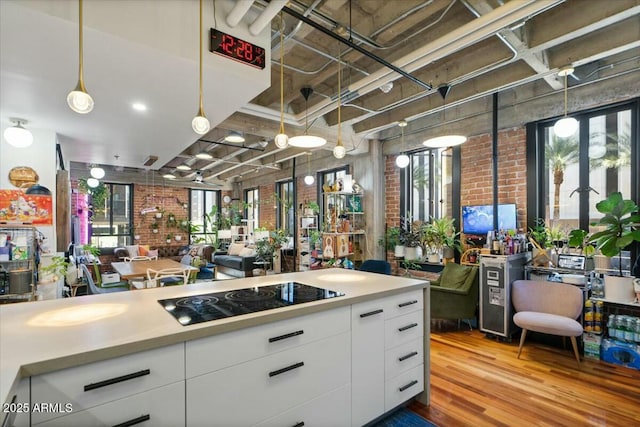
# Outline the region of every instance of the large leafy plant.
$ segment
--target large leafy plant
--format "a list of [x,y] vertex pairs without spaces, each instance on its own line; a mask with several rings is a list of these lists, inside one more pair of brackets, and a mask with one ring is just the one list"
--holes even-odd
[[621,253],[624,248],[635,242],[640,242],[640,215],[638,212],[638,206],[633,200],[623,199],[621,192],[614,192],[606,199],[601,201],[596,204],[596,209],[604,215],[597,223],[591,223],[595,226],[603,226],[604,229],[593,234],[589,240],[596,242],[597,247],[603,255],[610,257],[618,256],[620,258],[619,267],[619,275],[622,276],[622,266]]

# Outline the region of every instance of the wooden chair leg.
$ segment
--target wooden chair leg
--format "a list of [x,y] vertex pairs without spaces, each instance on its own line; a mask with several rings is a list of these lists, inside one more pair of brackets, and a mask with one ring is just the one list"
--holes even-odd
[[572,336],[570,337],[573,349],[578,365],[579,367],[580,365],[580,359],[578,350],[577,345],[576,337],[574,336]]
[[519,347],[518,349],[517,358],[519,359],[524,342],[525,342],[527,331],[526,329],[522,329],[522,330]]

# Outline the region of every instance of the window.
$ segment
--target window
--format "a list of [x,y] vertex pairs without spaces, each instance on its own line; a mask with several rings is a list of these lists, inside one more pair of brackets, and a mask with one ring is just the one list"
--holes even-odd
[[208,190],[192,189],[190,192],[190,221],[193,231],[190,235],[193,244],[202,241],[211,243],[216,241],[217,225],[218,219],[218,211],[220,192],[216,190]]
[[452,157],[453,152],[451,148],[420,151],[410,154],[410,165],[403,170],[401,177],[401,185],[404,189],[401,199],[401,216],[408,217],[413,221],[421,220],[427,222],[432,218],[451,217],[453,212],[452,205]]
[[[323,191],[326,186],[332,187],[342,178],[349,173],[347,165],[344,167],[326,171],[320,173],[322,187]],[[320,209],[321,211],[320,219],[320,223],[324,224],[324,220],[328,207],[325,205],[326,201],[326,197],[321,197]]]
[[245,234],[251,234],[255,228],[259,227],[259,191],[257,188],[245,190],[244,195],[245,210],[244,215],[248,229],[248,232]]
[[104,183],[102,187],[104,190],[96,193],[92,196],[93,214],[91,228],[91,244],[101,248],[112,248],[129,244],[131,242],[133,233],[131,208],[132,204],[132,186],[127,184],[116,184]]
[[292,180],[276,183],[277,209],[276,227],[285,231],[287,235],[293,235],[294,227],[294,184]]
[[579,127],[575,134],[567,138],[560,138],[555,135],[553,129],[554,122],[535,123],[534,137],[529,139],[529,155],[535,158],[536,173],[529,173],[529,188],[539,188],[537,198],[530,198],[528,217],[529,226],[537,218],[543,218],[546,224],[564,234],[577,227],[593,233],[599,229],[590,225],[602,216],[594,205],[613,192],[620,191],[625,199],[638,200],[640,178],[638,168],[640,163],[638,125],[638,113],[639,101],[608,108],[585,112],[574,117],[579,120]]

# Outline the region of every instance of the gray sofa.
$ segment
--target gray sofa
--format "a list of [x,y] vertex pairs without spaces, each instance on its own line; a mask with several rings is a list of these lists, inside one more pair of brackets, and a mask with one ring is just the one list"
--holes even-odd
[[256,260],[256,256],[250,256],[228,255],[226,251],[224,252],[216,252],[213,256],[213,262],[216,266],[216,270],[219,272],[236,277],[253,277],[253,269],[256,268],[254,264]]

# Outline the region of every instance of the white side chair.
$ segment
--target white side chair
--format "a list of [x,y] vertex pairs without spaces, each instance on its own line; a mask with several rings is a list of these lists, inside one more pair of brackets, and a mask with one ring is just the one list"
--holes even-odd
[[170,268],[168,269],[155,270],[153,269],[147,269],[147,287],[152,287],[178,285],[183,285],[188,283],[190,271],[190,268]]
[[575,337],[583,335],[583,326],[576,320],[583,311],[583,293],[579,287],[569,284],[553,282],[526,280],[517,280],[512,285],[511,295],[513,304],[516,312],[513,318],[515,324],[523,329],[517,356],[519,359],[527,331],[532,331],[566,337],[570,337],[576,360],[580,365],[580,358]]
[[156,256],[151,257],[149,256],[135,256],[133,257],[126,257],[124,258],[124,262],[128,262],[143,261],[157,260],[159,258]]

